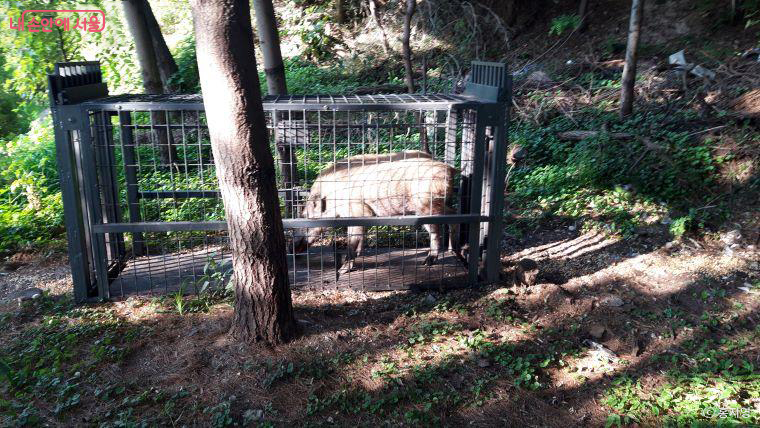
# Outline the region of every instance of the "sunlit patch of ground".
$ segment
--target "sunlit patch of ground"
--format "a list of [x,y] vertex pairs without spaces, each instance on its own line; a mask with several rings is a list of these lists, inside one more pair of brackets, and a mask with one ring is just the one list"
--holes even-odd
[[[732,406],[751,406],[760,389],[746,372],[757,373],[760,267],[757,252],[738,251],[730,258],[720,252],[692,249],[657,238],[622,241],[595,234],[579,235],[565,231],[541,233],[546,241],[516,249],[505,259],[505,267],[526,256],[539,262],[538,282],[529,288],[500,284],[480,289],[438,293],[327,291],[294,291],[293,300],[302,335],[292,343],[276,348],[238,344],[227,335],[232,309],[227,295],[184,296],[181,316],[176,296],[130,298],[120,302],[75,308],[67,297],[54,295],[20,306],[8,304],[2,317],[2,361],[9,369],[1,390],[4,423],[26,419],[62,424],[85,423],[151,423],[160,424],[227,423],[374,425],[442,425],[599,426],[607,421],[659,425],[668,417],[708,423],[718,421],[700,416],[719,391]],[[704,379],[704,389],[693,383],[694,378]]]

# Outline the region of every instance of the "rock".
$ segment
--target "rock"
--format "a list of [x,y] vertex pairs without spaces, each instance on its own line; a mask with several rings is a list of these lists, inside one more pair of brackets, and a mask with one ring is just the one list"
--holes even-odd
[[427,294],[425,298],[424,299],[424,303],[429,304],[433,304],[436,302],[436,298],[431,294]]
[[602,307],[603,306],[614,307],[619,307],[624,305],[624,301],[620,297],[613,295],[605,297],[601,302]]
[[604,335],[605,335],[606,329],[603,325],[595,324],[590,327],[588,332],[590,336],[594,338],[594,339],[601,340]]
[[574,231],[576,230],[576,226],[574,225],[570,225],[568,228],[569,231]]
[[754,251],[756,250],[756,246],[754,245],[749,245],[745,248],[749,251]]
[[484,358],[481,358],[477,360],[477,363],[478,367],[483,368],[489,367],[491,364],[489,360]]
[[734,250],[728,246],[727,245],[724,249],[723,254],[724,256],[729,257],[733,257],[734,255]]
[[26,263],[21,262],[7,261],[0,266],[0,271],[5,272],[13,272],[15,271],[26,264]]
[[672,241],[670,241],[665,244],[665,248],[669,250],[673,248],[676,244]]
[[730,247],[734,245],[739,243],[742,237],[741,232],[737,229],[733,229],[720,235],[720,239],[725,245]]
[[258,421],[262,419],[265,412],[261,409],[249,409],[245,411],[243,416],[245,420],[253,422],[254,421]]
[[525,81],[526,85],[541,87],[551,86],[554,82],[548,75],[545,71],[537,70],[528,75]]

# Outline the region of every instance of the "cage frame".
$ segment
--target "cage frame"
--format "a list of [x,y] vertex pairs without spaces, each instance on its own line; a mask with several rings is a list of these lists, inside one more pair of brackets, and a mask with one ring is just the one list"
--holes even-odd
[[[109,300],[112,296],[108,285],[124,266],[109,266],[108,261],[125,255],[124,233],[140,234],[154,232],[199,231],[224,231],[227,227],[226,221],[143,222],[135,205],[148,194],[140,194],[129,153],[123,152],[126,184],[127,214],[120,209],[115,172],[101,166],[115,164],[112,136],[105,132],[100,137],[93,132],[91,120],[103,122],[107,115],[118,115],[122,133],[120,139],[132,140],[129,111],[204,111],[201,95],[109,95],[98,61],[57,63],[53,72],[48,75],[50,103],[54,124],[54,132],[75,301],[79,303]],[[448,111],[451,116],[467,110],[476,112],[472,141],[472,169],[467,177],[471,181],[470,194],[466,196],[468,213],[371,217],[315,218],[283,218],[283,228],[363,226],[419,226],[429,224],[468,224],[469,249],[468,260],[467,281],[463,287],[496,282],[500,274],[500,247],[503,222],[505,169],[512,81],[505,64],[474,61],[463,94],[301,95],[263,97],[263,109],[274,114],[280,111],[389,111],[427,109]],[[138,238],[134,243],[133,254],[141,253]],[[201,193],[187,196],[200,197],[208,196]],[[108,184],[102,193],[101,188],[104,181]],[[413,284],[402,288],[415,288]]]

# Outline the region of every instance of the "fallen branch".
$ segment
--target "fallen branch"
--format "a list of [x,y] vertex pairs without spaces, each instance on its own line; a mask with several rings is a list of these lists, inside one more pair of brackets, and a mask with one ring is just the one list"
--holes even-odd
[[[574,140],[579,141],[584,139],[597,137],[604,134],[599,131],[591,131],[576,130],[572,131],[561,132],[557,133],[557,137],[564,140]],[[614,139],[631,139],[634,137],[633,134],[625,133],[607,133],[608,137]]]

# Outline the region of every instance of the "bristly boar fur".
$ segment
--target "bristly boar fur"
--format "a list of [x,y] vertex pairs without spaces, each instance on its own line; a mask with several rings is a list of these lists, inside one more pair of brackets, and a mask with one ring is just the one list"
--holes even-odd
[[[306,218],[322,218],[449,214],[455,212],[448,204],[453,196],[454,180],[457,170],[446,163],[435,160],[430,154],[419,151],[406,151],[396,153],[359,155],[338,161],[325,167],[313,183],[307,200],[301,214]],[[365,230],[363,226],[348,227],[348,258],[339,271],[344,274],[350,270],[357,255],[361,254]],[[324,229],[319,227],[298,230],[294,236],[296,252],[301,252],[318,240]],[[431,266],[441,254],[441,225],[424,225],[430,236],[431,244],[430,251],[424,263]],[[465,261],[457,240],[458,225],[451,224],[450,247],[461,261]]]

